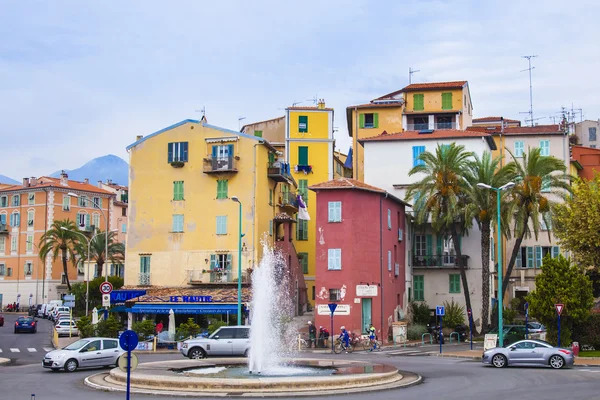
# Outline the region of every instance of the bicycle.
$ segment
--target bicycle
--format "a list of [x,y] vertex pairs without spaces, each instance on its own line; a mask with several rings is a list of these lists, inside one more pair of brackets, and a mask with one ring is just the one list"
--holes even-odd
[[349,341],[349,345],[346,347],[342,340],[338,338],[337,338],[335,342],[334,349],[334,354],[339,354],[343,351],[347,351],[345,352],[350,353],[354,350],[354,346],[352,342],[353,341]]

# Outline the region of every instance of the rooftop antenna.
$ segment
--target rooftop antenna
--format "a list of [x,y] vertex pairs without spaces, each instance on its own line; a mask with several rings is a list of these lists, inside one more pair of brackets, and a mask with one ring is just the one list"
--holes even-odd
[[206,112],[205,111],[205,106],[202,106],[204,107],[200,110],[195,110],[196,113],[201,113],[201,121],[205,116]]
[[412,67],[409,67],[409,84],[413,83],[412,82],[412,75],[417,72],[420,72],[420,70],[413,70]]
[[527,56],[522,56],[522,58],[524,58],[528,60],[528,62],[529,68],[521,71],[522,72],[528,71],[529,73],[529,79],[530,99],[529,120],[531,124],[532,127],[534,119],[533,116],[532,94],[532,75],[531,71],[536,67],[531,67],[531,59],[539,56],[535,55],[529,55]]
[[241,130],[241,121],[247,118],[245,117],[238,117],[238,130],[242,131]]

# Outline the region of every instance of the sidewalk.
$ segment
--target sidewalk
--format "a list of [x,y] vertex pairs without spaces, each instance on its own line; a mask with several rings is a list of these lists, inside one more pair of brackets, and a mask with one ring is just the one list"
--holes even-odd
[[[466,351],[445,351],[441,354],[437,353],[430,353],[431,356],[443,357],[458,358],[468,359],[480,361],[481,360],[483,351],[481,350],[468,350]],[[584,367],[600,367],[600,358],[596,357],[576,357],[575,360],[574,365]]]

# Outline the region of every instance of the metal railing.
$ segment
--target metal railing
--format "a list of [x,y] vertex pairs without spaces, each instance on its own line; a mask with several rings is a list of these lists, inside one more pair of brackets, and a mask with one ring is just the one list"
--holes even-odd
[[[458,268],[458,258],[454,255],[429,255],[425,256],[413,256],[413,268]],[[468,263],[467,263],[469,256],[467,255],[462,255],[463,265],[466,268],[468,268]]]
[[[237,270],[235,275],[232,270],[225,270],[221,271],[211,270],[188,270],[188,281],[190,284],[213,283],[237,283]],[[249,282],[250,278],[250,274],[246,272],[242,272],[242,283]]]
[[417,124],[407,124],[407,130],[410,131],[415,131],[428,130],[429,128],[429,124],[427,123],[419,123]]
[[6,224],[0,224],[0,233],[4,233],[8,232],[8,229]]
[[142,285],[150,285],[150,280],[151,282],[150,276],[150,272],[145,272],[143,273],[139,273],[139,284]]
[[283,191],[279,193],[278,192],[277,204],[281,207],[292,207],[297,208],[297,196],[296,192],[288,191]]
[[[418,123],[416,124],[407,124],[407,130],[410,131],[417,131],[428,130],[430,129],[429,124],[430,123]],[[456,129],[456,123],[454,122],[435,122],[433,125],[433,129],[439,130],[440,129]]]
[[289,163],[288,163],[277,161],[273,162],[269,162],[267,166],[269,175],[276,175],[291,176],[290,167]]
[[237,161],[236,157],[232,156],[222,157],[224,156],[220,156],[212,157],[214,156],[209,156],[204,159],[203,168],[204,173],[222,172],[237,172]]

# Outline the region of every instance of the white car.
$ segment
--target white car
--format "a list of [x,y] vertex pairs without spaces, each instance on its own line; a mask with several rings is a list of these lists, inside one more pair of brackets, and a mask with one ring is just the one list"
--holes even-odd
[[63,368],[70,373],[80,368],[95,367],[105,367],[117,365],[119,357],[126,352],[119,345],[118,339],[111,338],[93,337],[78,340],[62,349],[52,351],[46,354],[42,362],[42,366],[56,371]]
[[72,321],[66,320],[59,320],[55,326],[58,336],[71,334],[73,336],[79,336],[79,332],[75,321],[71,320]]
[[209,356],[242,356],[247,357],[250,349],[249,326],[226,326],[220,328],[207,338],[199,338],[186,340],[182,345],[180,351],[186,357],[194,359],[200,359]]
[[65,306],[57,306],[59,307],[55,307],[52,311],[51,318],[54,322],[55,321],[58,319],[58,314],[61,313],[66,313],[68,316],[70,312],[70,308]]

